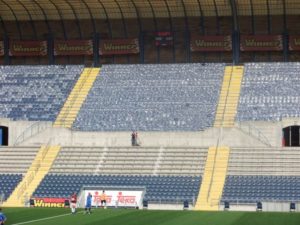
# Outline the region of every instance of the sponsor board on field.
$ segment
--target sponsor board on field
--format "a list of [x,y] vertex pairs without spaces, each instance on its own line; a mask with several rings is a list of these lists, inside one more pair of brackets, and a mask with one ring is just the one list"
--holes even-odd
[[139,49],[139,43],[138,39],[108,39],[106,40],[100,40],[99,54],[102,55],[113,55],[132,54],[138,54],[140,50]]
[[11,40],[10,42],[9,51],[9,55],[12,56],[46,56],[47,54],[47,42],[45,41],[21,41]]
[[93,45],[92,40],[55,40],[54,43],[54,55],[58,56],[59,55],[63,56],[66,55],[92,55],[93,53]]
[[240,41],[240,50],[243,51],[279,51],[283,50],[283,46],[282,37],[281,35],[242,35]]
[[195,35],[191,37],[190,44],[190,50],[194,52],[200,51],[205,52],[216,52],[231,51],[232,49],[232,41],[231,36],[199,36]]
[[4,42],[2,41],[0,41],[0,56],[3,56],[4,54]]
[[[142,205],[143,197],[143,192],[145,191],[139,190],[141,191],[135,190],[134,191],[128,190],[105,190],[106,198],[106,206],[115,207],[139,207]],[[85,190],[84,196],[86,201],[89,192],[92,196],[92,206],[100,205],[101,201],[101,198],[102,190]]]
[[62,208],[66,207],[65,205],[65,201],[69,199],[63,198],[34,198],[32,199],[34,202],[34,207],[51,207]]

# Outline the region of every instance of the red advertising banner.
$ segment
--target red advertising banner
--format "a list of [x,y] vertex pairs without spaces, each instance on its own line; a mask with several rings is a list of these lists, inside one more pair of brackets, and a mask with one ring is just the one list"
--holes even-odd
[[283,50],[282,36],[280,35],[243,35],[241,36],[240,45],[240,50],[243,51],[279,51]]
[[0,41],[0,56],[3,56],[4,54],[4,42],[2,41]]
[[232,51],[232,41],[231,36],[192,36],[190,42],[190,50],[194,52],[198,51],[209,52],[217,52]]
[[47,42],[45,41],[15,41],[11,40],[10,43],[9,55],[12,56],[46,56],[47,54]]
[[300,51],[300,35],[291,35],[289,38],[289,50],[294,51]]
[[65,204],[65,200],[68,200],[64,198],[33,198],[34,203],[34,207],[51,207],[62,208],[66,207]]
[[63,56],[74,55],[92,55],[93,53],[93,45],[92,40],[55,40],[54,43],[54,55],[58,56],[59,55]]
[[111,39],[109,40],[102,40],[100,41],[99,54],[102,55],[113,55],[132,54],[138,54],[139,52],[139,44],[138,39]]

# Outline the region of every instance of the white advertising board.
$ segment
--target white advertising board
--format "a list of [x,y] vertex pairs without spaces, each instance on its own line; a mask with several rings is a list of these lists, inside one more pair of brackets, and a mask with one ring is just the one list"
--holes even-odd
[[[130,191],[132,190],[105,190],[106,198],[106,206],[113,207],[141,207],[143,199],[144,191],[140,190]],[[100,206],[101,204],[101,200],[100,196],[102,195],[102,190],[85,190],[84,196],[86,201],[89,192],[92,196],[92,206]]]

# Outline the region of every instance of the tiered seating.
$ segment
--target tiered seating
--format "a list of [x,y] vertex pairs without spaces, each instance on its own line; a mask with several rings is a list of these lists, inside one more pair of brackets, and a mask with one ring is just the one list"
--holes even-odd
[[34,196],[41,197],[68,197],[75,191],[79,192],[82,186],[95,186],[99,185],[108,186],[137,186],[146,187],[146,192],[145,199],[146,199],[152,202],[183,202],[185,199],[192,203],[196,199],[201,181],[201,176],[130,176],[102,175],[56,175],[52,174],[46,176],[34,194]]
[[227,176],[227,184],[225,187],[223,195],[223,201],[227,201],[244,203],[248,203],[262,201],[300,201],[300,176]]
[[245,70],[238,110],[237,120],[241,121],[264,120],[278,121],[286,117],[300,117],[300,107],[296,107],[300,105],[300,76],[299,78],[300,63],[249,63],[245,65]]
[[117,148],[81,147],[66,147],[62,148],[51,169],[50,173],[57,173],[98,174],[111,174],[134,175],[183,175],[196,176],[202,174],[207,152],[207,148],[200,149],[198,148],[142,148],[125,148]]
[[5,118],[10,118],[16,120],[33,120],[54,121],[59,111],[73,87],[83,68],[82,66],[0,66],[0,117]]
[[1,147],[0,150],[0,174],[4,173],[17,174],[25,174],[30,166],[37,153],[39,149],[39,147]]
[[261,175],[284,176],[300,176],[300,152],[298,148],[240,148],[236,148],[231,151],[229,162],[229,165],[227,174],[232,175]]
[[4,201],[8,198],[17,185],[22,179],[22,175],[20,174],[0,174],[0,192],[1,200]]
[[222,201],[227,201],[245,203],[254,203],[258,201],[300,201],[300,190],[299,186],[300,182],[300,151],[296,148],[288,148],[282,149],[280,148],[242,149],[232,149],[231,152],[230,159],[225,186],[223,192]]
[[101,70],[101,74],[97,78],[73,126],[74,129],[85,131],[129,131],[133,130],[146,131],[173,131],[177,130],[186,131],[193,131],[202,130],[213,125],[215,117],[216,107],[219,96],[224,70],[224,64],[160,64],[156,65],[104,65]]
[[195,201],[198,193],[207,153],[207,148],[164,148],[138,147],[140,148],[116,147],[103,148],[95,147],[64,147],[61,150],[54,163],[50,172],[41,183],[34,195],[39,197],[43,196],[52,197],[66,197],[75,191],[79,191],[82,186],[94,185],[99,186],[146,186],[146,198],[151,201],[174,202],[180,202],[184,200]]

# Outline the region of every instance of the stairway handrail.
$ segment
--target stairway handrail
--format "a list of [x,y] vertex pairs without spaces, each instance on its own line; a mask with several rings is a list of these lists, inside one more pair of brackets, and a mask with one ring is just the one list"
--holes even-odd
[[[269,141],[267,137],[256,127],[246,122],[245,123],[244,121],[242,126],[242,122],[240,122],[242,121],[238,122],[238,128],[244,132],[248,134],[253,136],[258,139],[264,144],[270,147],[272,147],[272,146]],[[249,129],[243,129],[243,126],[244,125],[245,126]],[[255,131],[253,132],[250,131]]]
[[[67,116],[68,116],[73,106],[74,102],[78,99],[79,93],[80,93],[82,89],[93,69],[92,67],[88,67],[90,68],[86,68],[87,72],[87,75],[83,80],[79,87],[79,91],[73,96],[72,97],[70,103],[66,108],[66,110],[63,114],[62,116],[63,116],[61,120],[63,125],[65,125]],[[72,93],[73,89],[70,93],[71,95]],[[64,106],[61,108],[64,109]],[[77,85],[75,84],[76,85],[72,88],[75,89],[73,88]],[[59,113],[57,117],[60,115]],[[79,80],[81,77],[80,75]],[[83,70],[82,74],[84,72]]]
[[[24,142],[25,140],[30,138],[34,136],[51,127],[52,127],[53,123],[52,123],[48,121],[38,121],[32,124],[28,127],[16,138],[14,143],[13,146],[16,146]],[[35,131],[37,132],[34,132]]]
[[29,185],[30,185],[34,178],[36,174],[39,170],[41,168],[41,164],[48,152],[51,146],[52,138],[50,138],[44,149],[42,151],[41,156],[42,154],[41,158],[33,168],[33,171],[31,171],[28,177],[18,191],[17,196],[18,199],[22,196]]
[[[211,194],[211,190],[212,184],[214,180],[214,173],[216,164],[216,160],[218,152],[218,150],[220,143],[220,139],[222,136],[223,130],[223,126],[225,114],[225,110],[227,106],[228,97],[229,93],[229,88],[231,85],[232,78],[233,72],[233,66],[235,65],[231,65],[231,70],[230,79],[228,85],[228,87],[225,100],[225,105],[222,116],[222,122],[220,128],[220,135],[218,137],[216,148],[216,150],[214,156],[213,166],[212,170],[212,174],[209,186],[207,198],[206,202],[207,201],[208,203],[208,198],[209,200]],[[228,169],[228,164],[227,167]],[[225,69],[226,71],[226,68]],[[225,74],[225,71],[224,72]]]

